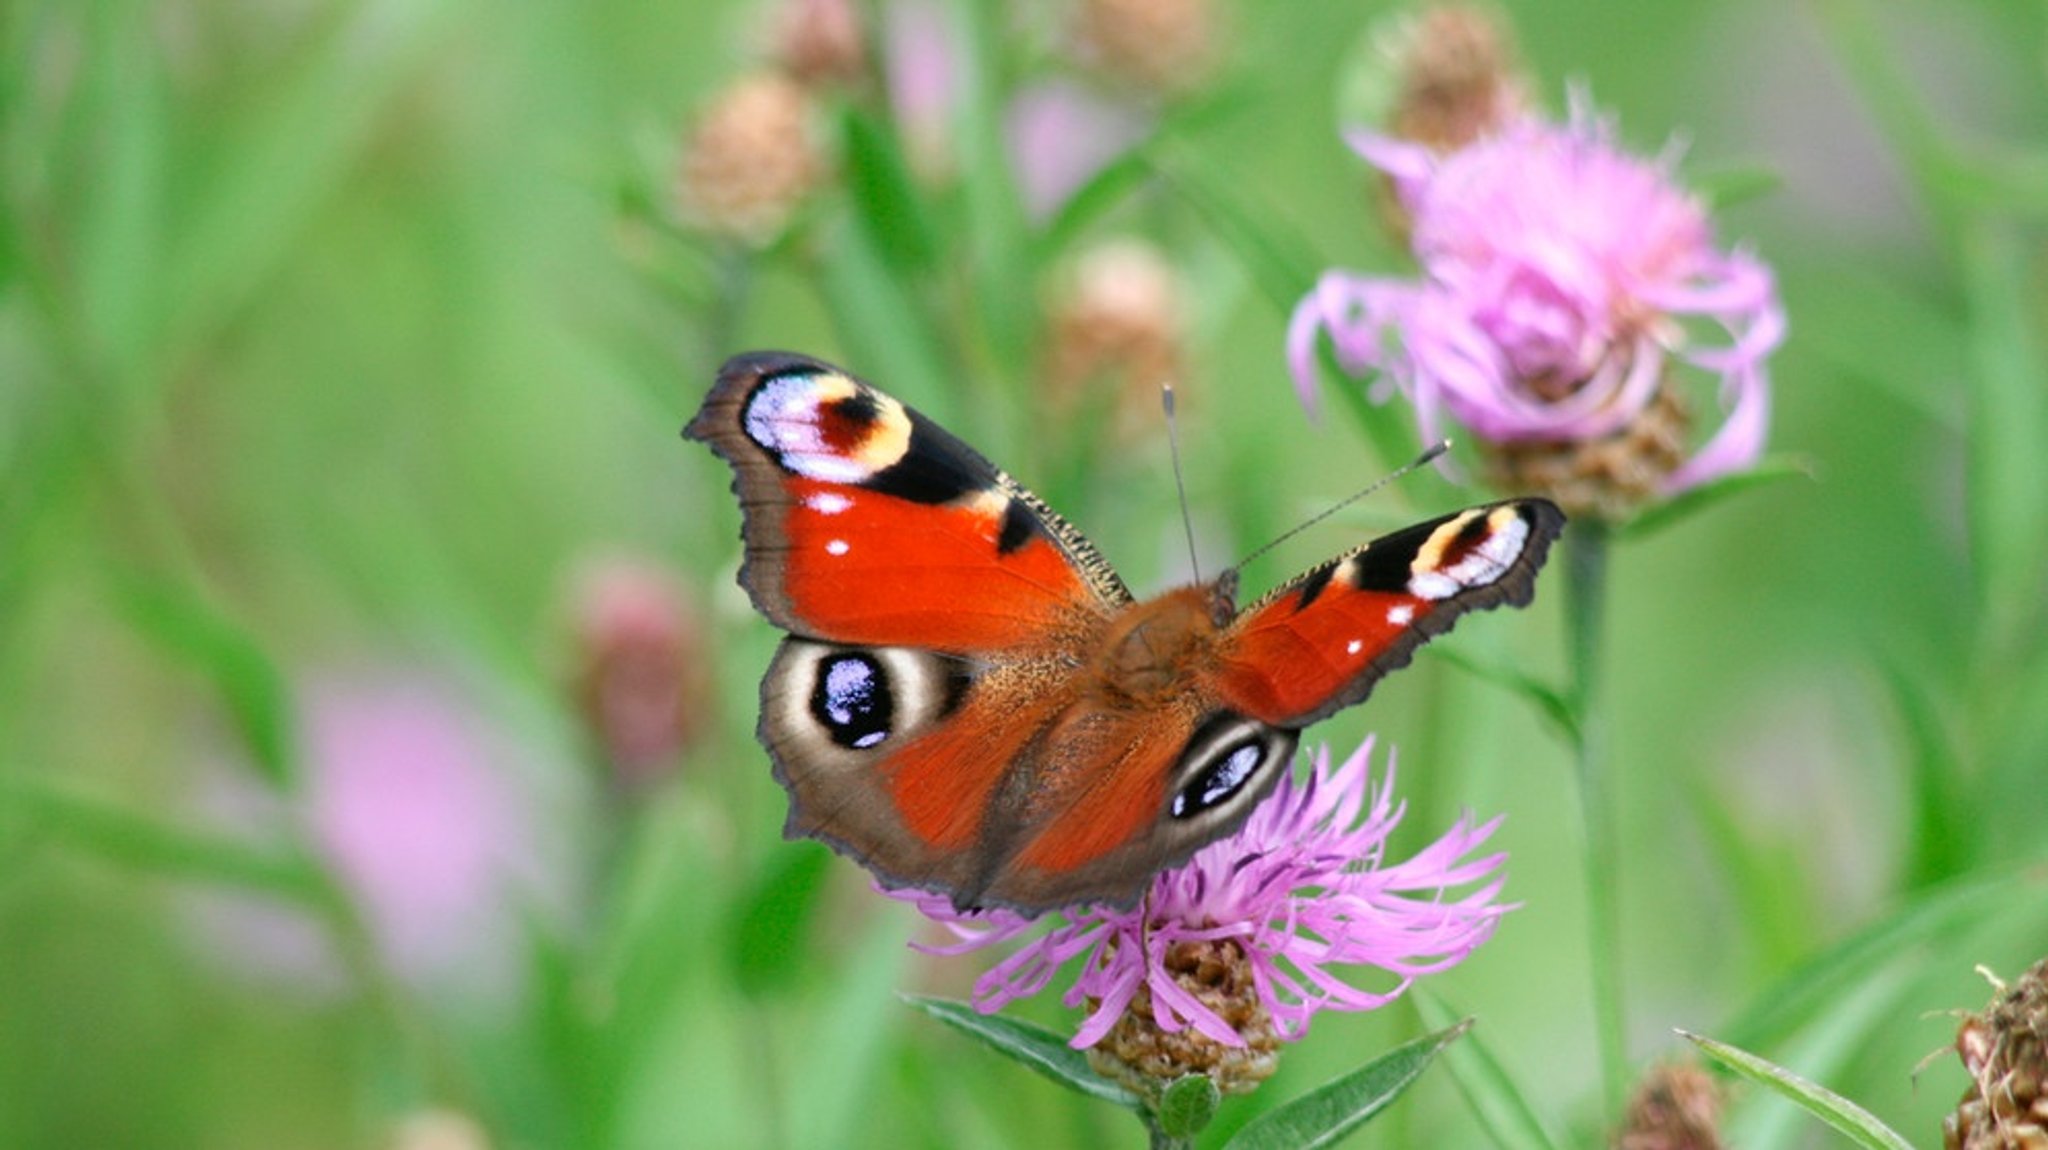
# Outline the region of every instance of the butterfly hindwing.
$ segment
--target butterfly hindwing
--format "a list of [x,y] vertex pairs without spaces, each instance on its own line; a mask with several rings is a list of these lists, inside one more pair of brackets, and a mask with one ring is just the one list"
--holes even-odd
[[785,833],[821,839],[854,858],[888,884],[946,890],[961,909],[999,905],[1029,911],[1080,903],[1130,903],[1152,873],[1181,861],[1236,823],[1287,769],[1297,734],[1196,703],[1155,712],[1101,708],[1076,689],[1079,679],[1052,666],[1014,663],[979,671],[964,660],[913,649],[846,646],[786,639],[763,682],[760,734],[793,801]]
[[686,435],[705,442],[732,466],[744,516],[745,563],[740,578],[759,609],[778,625],[800,635],[847,643],[985,653],[1042,646],[1059,635],[1076,613],[1099,614],[1130,601],[1129,593],[1086,539],[978,453],[909,407],[829,364],[788,353],[759,353],[730,360]]
[[1382,676],[1408,663],[1416,647],[1451,627],[1462,614],[1503,604],[1524,605],[1533,597],[1535,575],[1564,522],[1562,511],[1545,499],[1523,499],[1472,508],[1398,531],[1317,567],[1247,608],[1227,631],[1214,676],[1220,696],[1246,713],[1271,724],[1299,728],[1364,699]]

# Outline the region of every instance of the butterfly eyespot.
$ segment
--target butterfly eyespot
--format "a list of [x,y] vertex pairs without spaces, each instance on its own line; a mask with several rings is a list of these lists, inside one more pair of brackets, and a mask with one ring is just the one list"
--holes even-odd
[[845,653],[818,660],[809,711],[836,745],[853,749],[868,749],[881,743],[891,735],[895,704],[890,678],[881,660],[862,653]]
[[1283,768],[1295,745],[1297,734],[1228,713],[1213,718],[1190,740],[1176,777],[1182,781],[1170,801],[1169,812],[1175,819],[1189,819],[1235,804],[1240,797],[1261,792],[1279,776],[1276,767]]
[[1229,748],[1226,758],[1210,763],[1194,781],[1174,797],[1172,810],[1175,817],[1184,817],[1216,806],[1240,789],[1255,771],[1264,755],[1264,749],[1258,742],[1247,740]]

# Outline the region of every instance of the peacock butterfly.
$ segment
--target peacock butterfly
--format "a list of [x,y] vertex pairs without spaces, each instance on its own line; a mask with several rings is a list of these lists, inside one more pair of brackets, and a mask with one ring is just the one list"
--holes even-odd
[[1530,601],[1536,573],[1565,519],[1554,503],[1533,497],[1471,508],[1392,533],[1313,568],[1239,612],[1236,572],[1139,602],[1081,533],[970,447],[909,407],[836,367],[799,355],[763,351],[730,359],[684,436],[704,442],[732,468],[743,515],[741,584],[767,619],[788,632],[763,678],[758,733],[792,802],[784,834],[817,838],[859,861],[888,885],[944,891],[959,909],[1004,905],[1029,914],[1078,903],[1132,904],[1153,875],[1236,828],[1287,769],[1302,727],[1366,698],[1374,684],[1467,611]]

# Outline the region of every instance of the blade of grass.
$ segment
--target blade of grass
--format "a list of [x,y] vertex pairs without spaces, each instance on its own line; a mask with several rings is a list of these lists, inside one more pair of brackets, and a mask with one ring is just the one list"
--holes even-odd
[[137,573],[114,577],[114,596],[134,628],[167,652],[184,661],[210,681],[225,706],[255,766],[272,786],[289,787],[294,780],[294,740],[290,693],[284,677],[252,633],[195,594],[166,580]]
[[[1445,1065],[1458,1089],[1498,1150],[1556,1150],[1565,1144],[1550,1131],[1525,1092],[1476,1030],[1444,1054]],[[1440,1030],[1453,1025],[1459,1016],[1440,996],[1418,987],[1410,992],[1425,1025]]]
[[1762,1058],[1736,1047],[1679,1029],[1679,1034],[1710,1056],[1746,1079],[1779,1093],[1867,1150],[1913,1150],[1911,1144],[1867,1111],[1845,1098]]
[[1916,948],[1950,934],[1976,918],[1994,913],[1999,907],[2037,905],[2048,896],[2048,874],[2035,869],[2015,868],[2000,872],[1976,874],[1916,893],[1889,915],[1833,947],[1782,980],[1723,1028],[1729,1042],[1750,1049],[1774,1046],[1894,962],[1904,961]]
[[0,771],[0,817],[16,820],[19,826],[65,848],[146,873],[173,879],[202,881],[264,893],[314,907],[323,906],[332,894],[321,871],[306,858],[263,848],[176,823],[157,814],[74,784],[60,784],[13,767]]

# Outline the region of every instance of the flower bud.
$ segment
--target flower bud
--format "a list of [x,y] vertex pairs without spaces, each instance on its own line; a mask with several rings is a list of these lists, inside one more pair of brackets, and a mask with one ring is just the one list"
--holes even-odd
[[1659,1065],[1649,1070],[1628,1102],[1624,1125],[1615,1142],[1616,1150],[1719,1150],[1723,1144],[1718,1134],[1722,1097],[1711,1075],[1690,1062]]
[[771,53],[778,66],[798,83],[813,89],[851,86],[864,78],[868,70],[867,52],[860,17],[852,0],[784,0],[771,18]]
[[575,700],[588,730],[628,787],[645,786],[683,749],[696,740],[706,728],[711,695],[704,640],[695,613],[674,580],[665,571],[649,563],[615,558],[593,566],[579,577],[570,595]]
[[1447,4],[1430,7],[1402,24],[1385,45],[1395,73],[1396,90],[1387,134],[1424,145],[1439,153],[1454,151],[1519,118],[1530,106],[1510,29],[1501,15],[1489,6]]
[[703,110],[684,145],[677,188],[679,208],[686,219],[707,232],[732,237],[754,245],[766,245],[779,236],[804,198],[821,183],[826,167],[813,122],[814,111],[810,95],[795,80],[773,72],[759,72],[736,81]]
[[1109,78],[1150,95],[1166,97],[1184,94],[1205,81],[1217,63],[1217,19],[1206,0],[1080,0],[1073,15],[1072,34],[1077,54]]
[[1091,385],[1114,387],[1120,395],[1119,413],[1156,412],[1158,388],[1164,383],[1181,384],[1184,367],[1182,301],[1175,270],[1158,250],[1138,240],[1119,240],[1093,248],[1079,259],[1067,279],[1066,288],[1052,306],[1053,347],[1048,367],[1053,398],[1060,406],[1077,406]]

